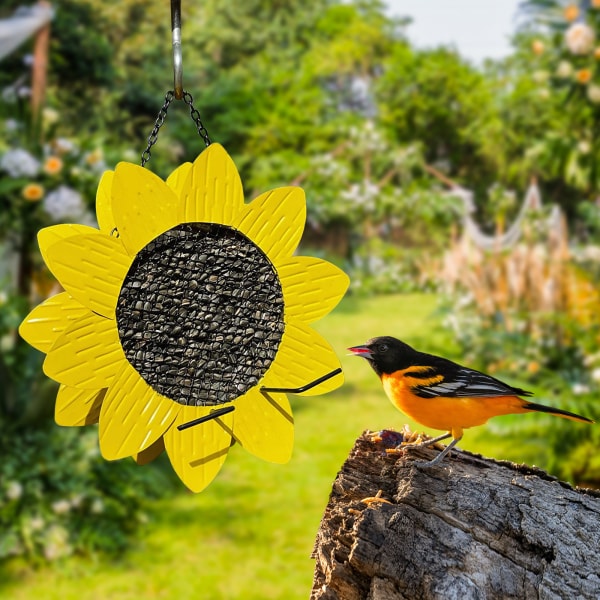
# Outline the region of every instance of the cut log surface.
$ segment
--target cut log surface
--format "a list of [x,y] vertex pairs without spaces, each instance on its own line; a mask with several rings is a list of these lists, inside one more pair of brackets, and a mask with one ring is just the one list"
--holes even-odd
[[[434,458],[439,451],[431,448],[415,449],[398,454],[390,454],[366,432],[357,441],[336,479],[319,530],[313,554],[316,564],[311,600],[372,600],[569,599],[600,599],[600,494],[594,491],[575,489],[538,469],[506,462],[498,462],[465,452],[454,452],[437,466],[423,467],[419,463]],[[375,497],[379,493],[384,502],[363,500]]]

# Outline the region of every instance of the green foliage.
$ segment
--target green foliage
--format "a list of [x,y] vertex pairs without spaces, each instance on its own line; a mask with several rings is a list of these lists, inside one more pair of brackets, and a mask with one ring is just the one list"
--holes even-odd
[[54,561],[73,553],[89,553],[99,551],[118,556],[128,544],[129,538],[145,520],[144,512],[150,500],[164,494],[172,485],[166,475],[157,468],[140,468],[131,461],[108,463],[100,457],[97,445],[97,432],[52,426],[18,429],[3,419],[0,423],[0,453],[3,459],[0,465],[0,560],[13,556],[23,555],[35,562],[42,560]]
[[548,105],[545,111],[550,117],[551,126],[540,138],[535,150],[539,165],[548,176],[563,180],[581,193],[591,197],[597,194],[600,184],[600,146],[597,141],[600,130],[600,84],[598,64],[600,56],[596,41],[600,32],[600,8],[586,2],[566,4],[559,0],[530,0],[523,4],[523,10],[531,17],[529,29],[518,39],[521,46],[520,61],[529,63],[530,76],[546,99]]
[[502,154],[497,151],[504,132],[498,111],[495,105],[490,83],[483,74],[467,64],[455,53],[444,48],[428,51],[415,51],[407,44],[397,43],[385,62],[383,74],[376,84],[377,96],[381,107],[383,124],[392,132],[400,144],[417,138],[423,144],[426,162],[439,164],[449,176],[464,178],[472,188],[491,183],[492,174],[502,168]]

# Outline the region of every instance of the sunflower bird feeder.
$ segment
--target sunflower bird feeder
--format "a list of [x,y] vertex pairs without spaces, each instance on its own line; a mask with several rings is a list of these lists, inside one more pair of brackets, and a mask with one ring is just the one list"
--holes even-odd
[[[333,349],[309,324],[327,314],[339,301],[348,287],[348,277],[332,264],[317,258],[294,255],[305,225],[305,196],[299,187],[276,188],[245,204],[239,172],[222,146],[211,142],[190,94],[182,89],[179,1],[172,1],[175,90],[168,92],[142,158],[142,166],[124,162],[102,176],[95,201],[99,229],[77,224],[56,225],[39,231],[38,238],[42,258],[65,290],[34,308],[20,326],[20,335],[33,346],[46,354],[43,371],[60,384],[54,414],[58,425],[79,426],[98,423],[101,454],[109,461],[131,456],[140,464],[147,464],[165,450],[175,471],[188,488],[198,493],[214,479],[234,442],[262,459],[283,464],[290,459],[293,443],[293,415],[285,392],[309,395],[328,392],[342,385],[341,365]],[[164,181],[144,168],[173,98],[184,100],[207,147],[194,162],[181,165]]]

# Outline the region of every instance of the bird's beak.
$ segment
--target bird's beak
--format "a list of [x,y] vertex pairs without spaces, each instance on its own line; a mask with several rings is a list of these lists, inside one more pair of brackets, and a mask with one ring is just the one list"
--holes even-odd
[[372,356],[372,352],[369,347],[365,346],[355,346],[357,347],[352,347],[348,348],[352,355],[364,357],[362,358],[368,358]]

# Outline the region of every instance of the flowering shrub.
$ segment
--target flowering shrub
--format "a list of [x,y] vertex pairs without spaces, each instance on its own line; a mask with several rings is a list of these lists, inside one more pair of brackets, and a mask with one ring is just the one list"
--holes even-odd
[[27,148],[26,125],[11,118],[0,123],[0,210],[0,236],[28,231],[52,224],[70,221],[93,225],[94,221],[89,205],[95,197],[95,189],[100,176],[106,167],[101,150],[97,149],[87,152],[74,141],[58,137],[36,149]]
[[97,434],[92,431],[51,426],[20,431],[17,436],[12,428],[0,428],[0,498],[0,560],[13,556],[23,555],[35,561],[44,559],[50,561],[75,553],[100,551],[116,554],[126,546],[130,534],[138,529],[147,519],[144,509],[148,500],[155,498],[170,486],[168,476],[159,469],[141,469],[131,461],[109,464],[101,458],[97,445]]
[[549,130],[544,141],[536,150],[539,160],[537,167],[543,167],[546,176],[557,174],[578,189],[596,196],[600,191],[600,170],[596,166],[600,161],[600,142],[597,133],[600,122],[600,3],[595,1],[531,0],[523,4],[525,10],[534,14],[537,27],[533,31],[534,38],[531,44],[531,65],[532,77],[539,85],[539,93],[550,100],[554,107],[556,123],[563,121],[562,135],[554,135]]

